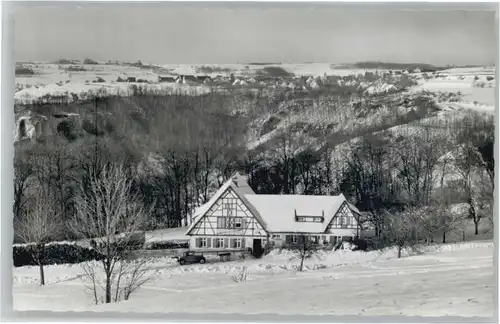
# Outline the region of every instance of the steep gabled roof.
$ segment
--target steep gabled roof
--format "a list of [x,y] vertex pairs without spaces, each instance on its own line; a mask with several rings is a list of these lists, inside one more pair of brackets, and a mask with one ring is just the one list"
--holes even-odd
[[268,231],[266,222],[260,214],[259,210],[255,208],[255,206],[246,198],[249,196],[256,196],[255,192],[251,188],[248,184],[247,179],[242,176],[238,173],[236,173],[231,177],[232,183],[231,188],[250,211],[256,219],[264,229],[264,230]]
[[[325,232],[328,225],[336,213],[346,200],[342,194],[337,196],[322,196],[300,195],[246,195],[247,200],[256,208],[267,225],[266,230],[270,232],[294,232],[321,233]],[[305,216],[324,217],[324,222],[299,222],[295,221],[295,213],[299,216]]]
[[233,179],[229,179],[229,180],[225,182],[211,198],[208,202],[201,206],[197,209],[194,216],[193,217],[195,218],[191,225],[187,228],[186,235],[190,234],[189,233],[203,217],[206,212],[213,206],[226,190],[231,186],[232,180]]
[[255,195],[255,193],[248,184],[247,179],[236,172],[230,178],[230,179],[225,182],[208,202],[197,209],[194,216],[193,215],[194,220],[192,224],[187,228],[186,235],[200,222],[203,217],[210,209],[228,189],[232,189],[235,193],[251,212],[264,229],[266,229],[266,224],[258,212],[253,205],[249,202],[245,196],[249,194],[251,195]]
[[[200,222],[203,217],[227,190],[231,189],[246,206],[264,229],[268,232],[289,232],[324,233],[328,225],[337,214],[338,211],[345,203],[355,215],[356,220],[358,220],[360,213],[356,207],[347,201],[344,195],[330,196],[292,195],[257,195],[250,187],[246,178],[238,173],[235,173],[230,179],[225,182],[208,202],[196,210],[193,222],[186,231],[186,235]],[[294,215],[303,216],[324,217],[323,222],[297,222]]]
[[351,210],[352,211],[358,215],[354,215],[357,216],[359,217],[361,214],[361,213],[358,209],[357,207],[356,207],[352,204],[346,201],[348,205]]

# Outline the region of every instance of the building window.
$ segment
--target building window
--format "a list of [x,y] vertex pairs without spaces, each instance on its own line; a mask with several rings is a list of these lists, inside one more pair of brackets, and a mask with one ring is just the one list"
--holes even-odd
[[324,222],[323,217],[313,216],[297,216],[296,214],[295,219],[298,222]]
[[344,216],[341,216],[340,219],[340,226],[343,227],[347,227],[348,223],[348,217]]
[[200,239],[200,247],[207,247],[207,239],[208,238],[204,237]]
[[220,216],[222,217],[217,217],[217,228],[222,229],[240,229],[244,228],[244,219],[241,217],[228,217]]
[[223,215],[226,216],[231,217],[236,215],[237,207],[237,199],[227,198],[225,199],[224,200],[224,204],[223,202],[222,207]]
[[216,238],[215,241],[215,247],[218,248],[224,248],[224,239],[222,238]]
[[221,229],[226,228],[226,218],[224,217],[217,217],[217,228]]
[[292,235],[291,238],[291,242],[293,243],[297,243],[298,241],[298,236],[294,235]]
[[280,234],[273,234],[272,237],[274,239],[280,239],[281,238]]
[[242,246],[242,240],[241,238],[237,238],[235,239],[234,240],[234,246],[232,247],[237,248],[241,248]]

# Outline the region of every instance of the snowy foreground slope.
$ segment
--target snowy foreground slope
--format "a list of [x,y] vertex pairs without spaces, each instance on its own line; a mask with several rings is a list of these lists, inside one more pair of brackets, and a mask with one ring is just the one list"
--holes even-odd
[[[157,260],[153,265],[158,277],[133,295],[130,300],[112,304],[92,305],[91,296],[84,288],[84,283],[75,272],[64,281],[58,281],[55,274],[65,272],[62,266],[47,267],[48,285],[43,287],[21,280],[30,273],[36,281],[36,268],[29,267],[14,269],[14,309],[19,310],[87,311],[147,312],[174,313],[182,312],[193,313],[245,314],[322,315],[382,315],[492,317],[494,309],[493,298],[495,289],[492,242],[478,242],[456,245],[449,245],[426,248],[427,253],[396,259],[393,251],[377,252],[330,252],[307,261],[308,271],[300,272],[292,271],[299,261],[290,254],[273,254],[261,259],[180,267],[165,260]],[[234,282],[232,276],[247,265],[249,274],[246,282]]]

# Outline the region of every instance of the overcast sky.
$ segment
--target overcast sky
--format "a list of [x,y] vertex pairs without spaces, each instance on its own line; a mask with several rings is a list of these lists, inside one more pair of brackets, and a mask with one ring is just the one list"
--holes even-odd
[[255,9],[249,6],[230,8],[205,4],[196,5],[157,4],[151,5],[100,5],[84,4],[82,8],[75,5],[45,6],[34,4],[24,8],[18,8],[14,14],[14,46],[16,60],[54,60],[58,58],[137,61],[161,64],[176,63],[212,63],[276,62],[293,63],[311,62],[334,63],[348,63],[366,60],[429,63],[438,65],[451,64],[485,64],[494,63],[496,54],[495,13],[491,11],[443,11],[401,10],[359,7],[324,6],[313,9],[311,5]]

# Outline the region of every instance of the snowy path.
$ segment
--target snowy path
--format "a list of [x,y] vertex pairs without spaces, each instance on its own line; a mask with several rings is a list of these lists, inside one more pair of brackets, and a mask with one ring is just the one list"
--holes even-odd
[[251,274],[246,282],[234,283],[228,273],[189,273],[164,275],[139,291],[127,301],[109,305],[91,306],[91,299],[84,291],[80,280],[39,287],[31,284],[14,286],[14,304],[16,309],[87,310],[106,311],[165,312],[177,312],[181,310],[192,313],[203,313],[209,309],[215,313],[239,313],[256,314],[260,313],[291,314],[379,315],[462,316],[492,316],[494,287],[493,260],[493,247],[447,252],[437,252],[401,259],[375,261],[363,264],[298,273],[283,273]]

